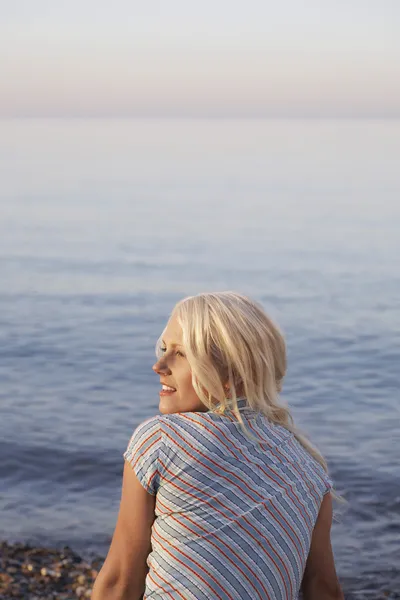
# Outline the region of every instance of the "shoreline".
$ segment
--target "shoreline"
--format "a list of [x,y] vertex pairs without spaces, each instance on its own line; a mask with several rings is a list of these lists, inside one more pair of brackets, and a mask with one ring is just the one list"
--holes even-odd
[[24,543],[9,543],[5,541],[0,541],[0,600],[7,600],[70,600],[90,598],[94,582],[105,558],[96,558],[91,561],[86,561],[68,546],[59,550],[52,548],[32,546]]
[[[0,540],[0,600],[84,600],[90,598],[95,579],[106,557],[97,556],[92,559],[85,559],[67,545],[60,549],[43,546],[36,546],[20,542],[12,543]],[[348,578],[340,578],[344,594],[346,600],[395,600],[400,599],[400,591],[397,586],[375,585],[373,580],[362,582]]]

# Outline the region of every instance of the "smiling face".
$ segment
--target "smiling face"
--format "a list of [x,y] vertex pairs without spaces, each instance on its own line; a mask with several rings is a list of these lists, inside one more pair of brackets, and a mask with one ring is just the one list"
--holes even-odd
[[175,316],[172,316],[168,323],[163,335],[160,351],[161,355],[158,361],[154,364],[152,368],[160,377],[160,382],[163,386],[160,392],[160,398],[159,409],[162,414],[167,414],[183,412],[205,412],[209,409],[201,402],[194,389],[192,383],[192,375],[189,363],[186,357],[182,339],[182,330]]

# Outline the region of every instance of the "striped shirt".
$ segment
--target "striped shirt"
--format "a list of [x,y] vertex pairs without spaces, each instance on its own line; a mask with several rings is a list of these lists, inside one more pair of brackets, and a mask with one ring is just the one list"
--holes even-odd
[[140,482],[149,493],[156,496],[155,512],[156,516],[152,529],[151,542],[152,549],[147,559],[148,569],[144,599],[221,600],[292,600],[297,599],[310,546],[312,533],[323,497],[332,487],[332,482],[325,472],[289,431],[282,426],[271,424],[265,416],[249,408],[244,400],[239,400],[239,406],[246,428],[262,442],[257,444],[246,436],[233,413],[193,412],[158,415],[143,422],[133,433],[124,457],[132,466]]

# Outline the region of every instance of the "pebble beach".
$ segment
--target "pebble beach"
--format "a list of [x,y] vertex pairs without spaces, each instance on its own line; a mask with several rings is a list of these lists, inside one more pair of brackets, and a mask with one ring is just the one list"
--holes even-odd
[[101,558],[93,560],[91,563],[87,562],[67,546],[60,550],[35,547],[23,544],[10,544],[2,541],[1,545],[0,600],[73,600],[91,597],[93,584],[103,561]]
[[[56,549],[32,546],[20,543],[11,544],[6,542],[0,542],[0,600],[73,600],[91,598],[93,585],[99,571],[104,561],[104,557],[97,557],[90,560],[85,560],[68,546],[61,549]],[[377,577],[361,582],[346,578],[341,581],[346,600],[400,600],[400,592],[393,589],[386,589],[378,583],[381,577]],[[300,594],[299,600],[303,599]]]

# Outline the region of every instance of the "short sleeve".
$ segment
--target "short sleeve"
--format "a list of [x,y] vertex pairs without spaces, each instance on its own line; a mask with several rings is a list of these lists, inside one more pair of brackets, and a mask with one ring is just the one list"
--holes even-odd
[[155,495],[159,486],[159,455],[162,442],[162,433],[160,423],[156,416],[141,423],[135,430],[123,455],[125,460],[130,464],[142,486],[145,488],[148,493]]
[[324,479],[324,484],[325,488],[323,492],[323,495],[325,495],[330,492],[333,488],[334,484],[333,485],[333,481],[329,475],[325,472]]

